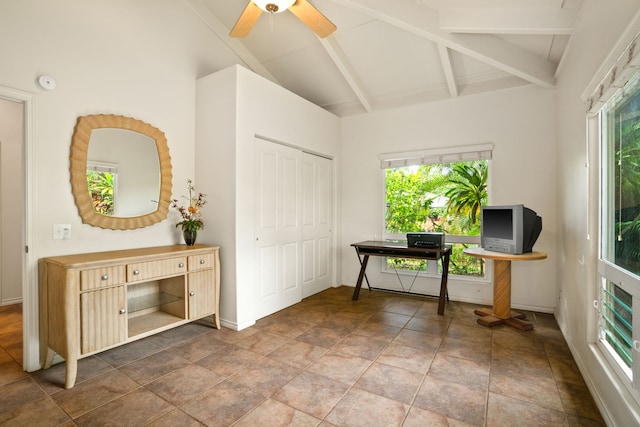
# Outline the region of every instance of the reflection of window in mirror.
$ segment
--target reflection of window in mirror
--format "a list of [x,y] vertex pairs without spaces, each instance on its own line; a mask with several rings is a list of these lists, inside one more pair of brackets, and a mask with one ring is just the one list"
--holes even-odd
[[93,203],[95,211],[101,215],[110,216],[117,216],[116,206],[117,190],[118,164],[113,163],[99,162],[87,160],[87,181],[89,193]]
[[109,128],[92,129],[87,155],[87,160],[113,163],[118,165],[118,189],[115,210],[112,216],[117,217],[133,217],[150,213],[156,210],[160,191],[160,167],[158,153],[155,141],[144,134],[126,129]]

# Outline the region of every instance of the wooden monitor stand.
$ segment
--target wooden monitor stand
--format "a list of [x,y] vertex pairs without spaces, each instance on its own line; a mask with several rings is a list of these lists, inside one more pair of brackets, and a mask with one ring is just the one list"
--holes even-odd
[[539,260],[547,258],[547,254],[539,251],[516,255],[490,251],[477,247],[473,248],[468,248],[463,251],[466,254],[474,257],[493,260],[494,264],[494,277],[493,308],[489,309],[483,308],[473,311],[481,317],[477,320],[479,324],[489,327],[504,324],[524,331],[533,329],[533,325],[529,322],[525,320],[525,315],[511,310],[511,261],[524,261]]

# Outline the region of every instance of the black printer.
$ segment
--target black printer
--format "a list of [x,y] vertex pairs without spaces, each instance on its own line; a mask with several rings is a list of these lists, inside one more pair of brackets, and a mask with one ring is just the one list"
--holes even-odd
[[415,247],[433,249],[440,249],[444,248],[445,244],[445,238],[444,233],[436,232],[422,232],[418,233],[406,233],[408,247]]

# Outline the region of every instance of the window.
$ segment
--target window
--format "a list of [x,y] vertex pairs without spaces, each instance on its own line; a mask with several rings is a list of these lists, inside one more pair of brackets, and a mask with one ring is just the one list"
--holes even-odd
[[[406,240],[406,232],[444,232],[447,244],[452,246],[449,274],[474,277],[484,277],[485,272],[483,259],[465,256],[462,252],[465,248],[480,245],[480,207],[487,204],[487,179],[492,146],[488,144],[483,146],[457,147],[446,150],[430,150],[421,152],[403,153],[382,156],[381,166],[383,170],[384,188],[384,219],[383,240]],[[423,260],[388,258],[385,265],[387,271],[406,272],[431,276],[439,274],[437,262]]]
[[623,89],[610,98],[599,112],[601,172],[600,183],[600,253],[598,265],[599,283],[597,306],[599,310],[598,344],[610,363],[631,388],[640,372],[638,354],[640,347],[638,340],[638,326],[634,326],[633,318],[638,316],[640,289],[640,185],[640,79],[637,74],[626,82]]

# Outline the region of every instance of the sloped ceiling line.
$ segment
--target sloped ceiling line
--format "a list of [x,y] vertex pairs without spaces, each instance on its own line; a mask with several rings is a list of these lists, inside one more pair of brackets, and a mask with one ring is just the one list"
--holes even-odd
[[[338,23],[339,32],[325,39],[317,38],[294,19],[283,17],[283,31],[270,35],[264,22],[256,26],[253,36],[241,40],[229,37],[228,32],[237,17],[238,9],[251,0],[181,0],[211,32],[216,48],[225,44],[223,64],[242,64],[253,71],[338,115],[369,113],[379,108],[387,108],[519,86],[529,83],[545,88],[555,88],[555,76],[563,61],[583,0],[310,0]],[[380,54],[375,58],[370,49],[377,45]]]
[[450,34],[440,29],[438,12],[434,10],[411,1],[363,0],[331,0],[336,3],[353,9],[386,23],[397,27],[480,61],[542,87],[551,88],[555,86],[554,72],[556,67],[551,61],[537,56],[497,37],[485,34]]
[[229,37],[229,30],[211,11],[203,2],[203,0],[183,0],[185,4],[191,8],[194,12],[219,38],[223,42],[234,52],[247,67],[256,73],[268,79],[277,84],[281,84],[277,80],[247,48],[237,39]]
[[329,36],[323,39],[323,38],[318,37],[318,39],[356,96],[366,112],[373,112],[373,107],[372,102],[364,86],[342,50],[335,40],[333,36]]

